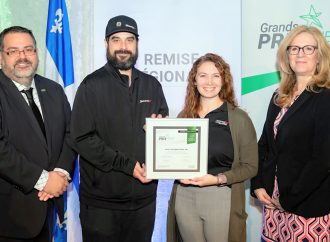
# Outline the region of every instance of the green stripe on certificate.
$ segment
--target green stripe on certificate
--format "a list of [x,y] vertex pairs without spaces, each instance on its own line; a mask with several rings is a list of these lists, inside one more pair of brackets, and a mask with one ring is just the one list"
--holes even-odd
[[197,134],[196,127],[194,126],[190,126],[192,127],[187,127],[187,144],[191,144],[196,143],[196,132]]

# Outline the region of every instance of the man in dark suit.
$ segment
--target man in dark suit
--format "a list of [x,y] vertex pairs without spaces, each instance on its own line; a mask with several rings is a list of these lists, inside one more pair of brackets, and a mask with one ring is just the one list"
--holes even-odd
[[53,222],[53,208],[56,207],[61,218],[63,218],[63,200],[61,196],[66,189],[72,172],[76,155],[71,148],[69,135],[70,107],[62,87],[56,83],[36,74],[39,60],[37,52],[35,39],[31,31],[19,26],[13,26],[2,31],[0,35],[0,61],[1,65],[0,76],[0,216],[0,242],[40,242],[46,242],[51,241]]

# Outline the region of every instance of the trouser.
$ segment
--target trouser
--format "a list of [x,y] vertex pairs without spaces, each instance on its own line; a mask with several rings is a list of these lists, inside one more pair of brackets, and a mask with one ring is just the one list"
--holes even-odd
[[204,188],[189,186],[187,187],[179,185],[176,193],[175,212],[177,222],[182,239],[186,242],[228,242],[229,223],[231,202],[231,190],[228,186],[220,187],[216,186],[202,187]]
[[28,239],[6,238],[0,236],[0,242],[52,242],[53,229],[54,223],[54,206],[52,201],[50,200],[46,202],[48,203],[47,210],[47,216],[44,224],[41,231],[36,237]]
[[85,204],[81,204],[80,215],[82,230],[83,242],[150,242],[152,236],[155,218],[156,200],[150,204],[137,210],[115,210],[93,207]]

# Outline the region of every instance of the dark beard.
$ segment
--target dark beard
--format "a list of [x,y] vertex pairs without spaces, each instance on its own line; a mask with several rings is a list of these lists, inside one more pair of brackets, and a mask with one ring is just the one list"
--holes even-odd
[[[109,51],[108,50],[106,54],[108,62],[117,69],[122,70],[130,70],[136,63],[138,57],[138,53],[135,54],[137,55],[133,55],[131,51],[125,50],[119,50],[114,52],[114,55],[110,55]],[[130,55],[129,59],[125,62],[121,61],[116,58],[116,54],[130,54]]]

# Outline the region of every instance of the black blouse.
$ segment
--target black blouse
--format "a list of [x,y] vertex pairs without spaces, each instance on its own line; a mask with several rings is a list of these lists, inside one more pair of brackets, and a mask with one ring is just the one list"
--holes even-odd
[[228,115],[227,102],[224,102],[220,107],[208,113],[205,117],[209,119],[209,125],[208,164],[208,174],[216,175],[223,172],[230,170],[233,162],[234,154],[233,144],[229,124],[228,119]]

